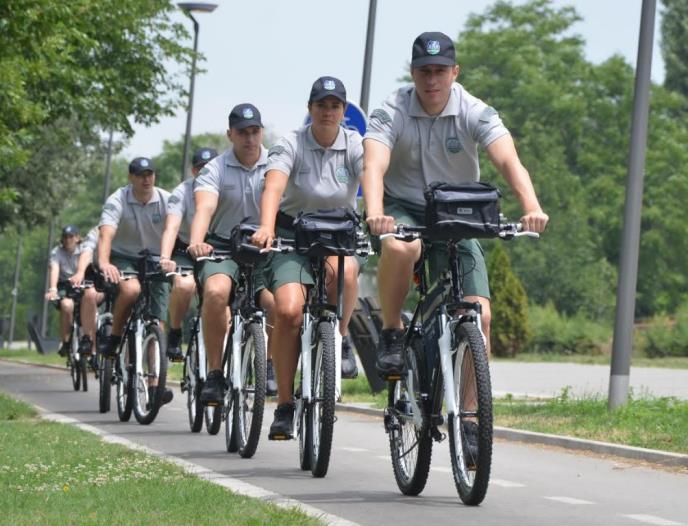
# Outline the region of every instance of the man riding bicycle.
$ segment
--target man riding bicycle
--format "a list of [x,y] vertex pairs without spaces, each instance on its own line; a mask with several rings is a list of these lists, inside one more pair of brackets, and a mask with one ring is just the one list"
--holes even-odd
[[[137,272],[136,264],[144,249],[155,255],[160,247],[169,196],[168,192],[155,186],[156,175],[152,161],[144,157],[137,157],[130,163],[128,178],[130,184],[117,190],[107,200],[103,208],[99,225],[98,256],[98,264],[106,280],[119,286],[117,296],[114,306],[112,332],[108,340],[104,342],[101,351],[105,357],[115,357],[121,340],[124,326],[141,291],[141,285],[137,278],[126,280],[120,280],[121,272]],[[151,284],[151,315],[163,322],[167,306],[169,288],[166,283],[156,282]],[[162,399],[163,404],[172,401],[172,390],[166,389]],[[155,387],[152,380],[150,387]]]
[[[478,146],[485,148],[488,157],[505,179],[518,199],[524,214],[520,220],[525,231],[543,232],[549,219],[540,206],[528,172],[521,163],[509,132],[494,109],[470,94],[456,80],[459,73],[453,41],[446,35],[438,32],[426,32],[415,38],[412,49],[411,75],[414,84],[398,89],[380,108],[371,112],[369,127],[364,140],[364,172],[361,180],[370,232],[375,235],[393,232],[395,222],[413,225],[424,224],[425,202],[423,191],[432,182],[464,183],[479,181]],[[376,360],[378,372],[382,378],[401,374],[404,370],[401,310],[412,276],[414,265],[421,255],[421,240],[408,243],[392,238],[383,240],[378,269],[378,283],[383,320],[383,327]],[[480,302],[482,308],[481,321],[489,356],[490,322],[490,295],[483,251],[476,240],[464,240],[459,244],[462,267],[470,270],[462,277],[466,302]],[[434,246],[430,259],[431,281],[436,278],[441,265],[446,264],[446,247]]]

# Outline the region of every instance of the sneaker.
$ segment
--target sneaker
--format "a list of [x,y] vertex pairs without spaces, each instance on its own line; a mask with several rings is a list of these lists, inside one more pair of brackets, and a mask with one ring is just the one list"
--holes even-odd
[[112,333],[105,341],[100,344],[100,352],[104,357],[109,358],[116,358],[119,345],[121,341],[121,336],[117,336]]
[[182,362],[184,358],[181,346],[182,340],[182,329],[174,329],[170,328],[168,335],[168,340],[166,353],[168,358],[171,362]]
[[467,468],[473,469],[477,466],[478,452],[478,424],[473,421],[464,421],[460,424],[462,425],[462,444],[465,463]]
[[67,342],[62,342],[61,346],[59,347],[58,352],[59,356],[64,357],[66,357],[69,353],[69,343]]
[[358,375],[358,370],[355,356],[352,349],[351,342],[348,336],[344,336],[342,339],[341,360],[341,377],[344,379],[355,379]]
[[201,391],[200,399],[202,404],[209,406],[222,406],[223,404],[225,393],[225,379],[221,370],[214,370],[209,373]]
[[79,353],[85,355],[91,355],[92,351],[92,343],[90,338],[87,334],[81,337],[79,344]]
[[376,368],[379,376],[384,380],[390,379],[390,377],[400,377],[405,371],[405,364],[403,356],[404,335],[405,331],[402,329],[382,329],[381,336],[378,344],[376,360]]
[[266,396],[273,396],[277,395],[277,385],[275,377],[274,369],[272,360],[267,360],[266,379]]
[[[157,386],[148,386],[148,395],[147,410],[150,410],[154,401],[157,388]],[[162,406],[171,402],[173,398],[173,392],[169,389],[166,388],[163,392],[160,405]]]
[[292,403],[286,403],[278,405],[274,412],[274,420],[270,428],[268,439],[271,440],[289,440],[293,438],[293,422],[295,409],[295,405]]

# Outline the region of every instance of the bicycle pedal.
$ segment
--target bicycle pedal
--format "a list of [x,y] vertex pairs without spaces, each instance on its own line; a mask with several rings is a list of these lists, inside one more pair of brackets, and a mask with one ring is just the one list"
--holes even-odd
[[290,435],[284,434],[270,434],[268,437],[269,440],[276,441],[284,441],[291,440],[294,438]]
[[388,381],[397,381],[401,380],[402,376],[401,374],[389,374],[382,378],[383,380]]

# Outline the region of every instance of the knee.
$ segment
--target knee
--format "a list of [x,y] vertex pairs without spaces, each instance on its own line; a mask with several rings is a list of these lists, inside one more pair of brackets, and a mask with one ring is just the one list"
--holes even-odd
[[120,287],[119,294],[124,301],[132,302],[136,300],[141,292],[141,288],[138,280],[128,280],[120,283]]
[[408,243],[395,239],[384,239],[382,246],[382,257],[388,262],[393,262],[399,264],[412,264],[417,260],[420,255],[420,242],[416,241]]
[[491,310],[489,306],[483,306],[481,317],[481,323],[483,332],[488,332],[491,324]]
[[203,297],[204,304],[215,309],[221,309],[228,305],[231,288],[228,286],[223,286],[220,284],[215,283],[213,284],[209,284],[204,288]]
[[358,263],[355,259],[349,260],[348,257],[345,266],[345,271],[344,280],[347,287],[348,288],[357,286],[359,272]]
[[71,315],[73,313],[74,307],[73,301],[70,299],[65,298],[61,300],[60,304],[60,308],[63,313],[67,315]]
[[195,289],[195,283],[193,277],[189,276],[177,276],[174,283],[174,287],[178,292],[184,296],[190,296],[194,293]]
[[289,330],[299,330],[301,325],[303,316],[302,307],[295,302],[286,302],[282,303],[278,302],[275,305],[275,321],[281,326]]

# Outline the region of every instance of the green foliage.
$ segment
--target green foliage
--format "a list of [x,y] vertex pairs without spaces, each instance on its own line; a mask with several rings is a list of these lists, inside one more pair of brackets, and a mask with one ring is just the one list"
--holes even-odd
[[666,72],[664,85],[667,89],[676,91],[688,97],[688,0],[660,0],[664,8],[662,15],[661,26],[661,46]]
[[639,344],[641,350],[644,355],[654,358],[675,357],[688,357],[688,302],[680,307],[673,319],[664,315],[656,316],[640,331]]
[[[181,77],[170,74],[166,61],[189,64],[192,52],[180,44],[188,35],[181,24],[172,24],[170,14],[177,9],[170,0],[75,0],[68,2],[53,0],[25,0],[21,2],[4,2],[0,4],[0,70],[6,73],[0,77],[0,186],[4,189],[0,195],[0,228],[12,222],[38,223],[57,213],[53,199],[59,203],[74,184],[82,180],[87,167],[79,162],[89,149],[100,145],[96,132],[103,129],[113,129],[132,135],[132,122],[148,124],[157,121],[160,116],[172,114],[184,92]],[[37,195],[27,192],[26,174],[31,174],[32,190],[41,190]]]
[[569,317],[558,312],[551,303],[544,307],[531,305],[529,312],[530,325],[532,332],[532,339],[528,351],[535,353],[575,354],[600,354],[609,350],[612,333],[611,326],[587,319],[582,313]]
[[[178,141],[173,142],[164,140],[162,152],[153,158],[156,168],[156,184],[169,190],[174,189],[181,181],[181,168],[183,153],[183,137]],[[196,149],[203,147],[211,147],[216,149],[220,154],[232,145],[228,140],[226,135],[217,133],[204,133],[206,134],[196,135],[191,137],[189,149],[189,157],[190,159]]]
[[502,244],[498,243],[493,246],[488,259],[488,275],[490,279],[492,321],[491,326],[491,351],[497,356],[514,356],[519,352],[526,349],[531,337],[528,315],[528,299],[522,284],[512,270],[509,256]]

